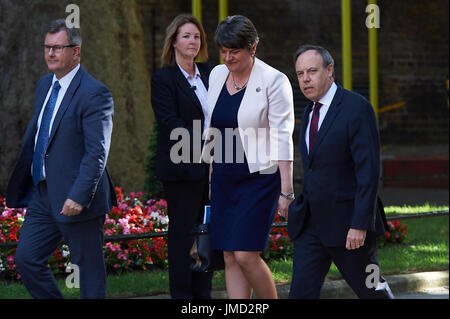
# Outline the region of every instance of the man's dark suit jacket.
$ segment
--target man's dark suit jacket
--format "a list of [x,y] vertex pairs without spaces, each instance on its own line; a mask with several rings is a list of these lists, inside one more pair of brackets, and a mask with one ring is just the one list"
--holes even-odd
[[[158,128],[157,148],[155,166],[155,173],[158,179],[165,181],[175,181],[180,180],[191,181],[203,179],[207,173],[207,166],[203,164],[199,164],[199,160],[201,153],[202,143],[201,139],[204,123],[204,116],[202,108],[194,90],[182,73],[177,64],[176,65],[164,67],[153,74],[151,82],[152,94],[151,93],[152,105],[157,122]],[[186,128],[191,139],[190,147],[190,163],[173,163],[170,157],[171,148],[181,140],[179,136],[177,140],[170,140],[171,131],[178,128]],[[209,64],[203,63],[197,63],[203,84],[208,90],[208,82],[209,74],[212,68]],[[200,132],[193,132],[193,120],[201,120]],[[197,146],[199,158],[193,158],[194,148]]]
[[[56,115],[52,126],[45,158],[46,181],[52,213],[57,222],[75,222],[87,220],[108,213],[116,202],[115,192],[106,169],[106,165],[111,139],[113,111],[113,101],[109,90],[80,67],[67,90]],[[48,74],[40,79],[36,89],[34,113],[25,133],[21,151],[8,185],[6,198],[8,207],[27,207],[33,187],[31,171],[38,117],[52,82],[53,74]],[[82,213],[76,216],[66,216],[59,214],[67,197],[84,206]]]
[[378,235],[384,235],[384,212],[377,196],[378,186],[380,175],[380,145],[377,124],[373,108],[365,98],[355,93],[338,86],[337,90],[331,104],[319,130],[314,146],[309,155],[306,148],[305,135],[313,102],[306,107],[301,121],[300,138],[299,143],[304,175],[303,186],[303,193],[289,206],[288,225],[289,236],[293,240],[300,235],[306,214],[310,216],[312,224],[317,231],[321,240],[325,246],[345,246],[348,229],[353,228],[374,232]]

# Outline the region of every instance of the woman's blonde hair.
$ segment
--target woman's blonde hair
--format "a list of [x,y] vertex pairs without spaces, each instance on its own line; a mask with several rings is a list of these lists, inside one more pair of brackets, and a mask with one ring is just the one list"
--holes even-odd
[[175,54],[173,44],[176,40],[177,34],[180,27],[187,23],[191,23],[195,25],[199,29],[200,33],[201,46],[198,54],[194,60],[199,58],[204,61],[208,59],[208,55],[206,38],[206,34],[201,24],[198,19],[193,16],[189,14],[180,14],[174,18],[174,19],[166,29],[166,35],[163,50],[161,57],[161,63],[162,67],[175,64]]

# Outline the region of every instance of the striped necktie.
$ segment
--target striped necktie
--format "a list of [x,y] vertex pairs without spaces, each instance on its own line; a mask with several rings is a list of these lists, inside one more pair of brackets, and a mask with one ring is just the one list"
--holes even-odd
[[316,101],[314,108],[312,117],[310,125],[309,138],[309,152],[311,153],[312,148],[313,148],[318,130],[318,127],[320,115],[320,109],[322,105],[321,103],[317,102]]

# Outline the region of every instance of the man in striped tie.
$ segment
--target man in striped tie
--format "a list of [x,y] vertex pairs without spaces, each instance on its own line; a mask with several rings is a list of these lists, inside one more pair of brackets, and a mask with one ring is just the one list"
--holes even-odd
[[329,52],[320,46],[304,45],[299,48],[295,55],[295,68],[300,88],[303,93],[311,102],[306,108],[301,121],[300,138],[300,149],[304,174],[302,194],[289,206],[288,221],[288,229],[289,235],[294,244],[293,274],[291,283],[290,298],[319,298],[322,285],[330,266],[333,261],[349,285],[359,298],[394,298],[387,283],[381,275],[378,261],[376,237],[384,234],[383,211],[377,203],[377,195],[380,172],[380,144],[375,114],[370,104],[364,97],[344,89],[334,82],[334,62]]

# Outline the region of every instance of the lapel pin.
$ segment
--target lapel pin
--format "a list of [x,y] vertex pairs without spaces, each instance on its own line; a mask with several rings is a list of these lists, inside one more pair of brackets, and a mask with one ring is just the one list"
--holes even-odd
[[256,89],[256,92],[260,92],[261,90],[260,86],[259,88],[258,86]]

